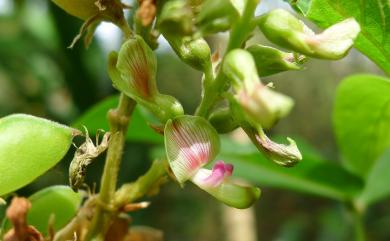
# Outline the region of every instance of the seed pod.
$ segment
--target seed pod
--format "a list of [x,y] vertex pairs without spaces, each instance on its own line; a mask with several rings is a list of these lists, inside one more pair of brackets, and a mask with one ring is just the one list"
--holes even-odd
[[15,114],[0,119],[0,170],[4,170],[0,176],[0,196],[9,193],[28,184],[51,168],[62,159],[70,147],[74,136],[80,133],[79,131],[64,125],[59,124],[45,119],[23,114]]

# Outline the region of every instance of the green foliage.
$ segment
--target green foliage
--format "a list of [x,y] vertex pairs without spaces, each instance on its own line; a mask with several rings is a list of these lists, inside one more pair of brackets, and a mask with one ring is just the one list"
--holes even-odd
[[379,201],[390,195],[390,186],[388,182],[389,178],[390,162],[390,148],[377,160],[372,169],[368,175],[364,190],[358,199],[358,202],[363,204],[367,206]]
[[290,1],[304,16],[313,21],[321,27],[325,28],[342,20],[353,17],[358,21],[362,30],[355,42],[355,47],[381,67],[387,74],[390,74],[390,39],[387,37],[390,32],[390,19],[390,6],[386,0],[370,0],[366,1],[346,0],[298,0],[294,1]]
[[2,170],[0,177],[0,195],[7,194],[31,182],[59,162],[66,153],[70,147],[75,130],[66,126],[44,119],[28,115],[20,114],[15,114],[0,119],[0,170]]
[[372,75],[355,75],[343,80],[338,89],[336,97],[333,115],[333,120],[336,137],[338,145],[344,157],[344,163],[349,170],[361,176],[366,177],[377,159],[390,145],[390,81],[384,78]]
[[[108,130],[109,128],[106,116],[109,109],[114,109],[117,105],[119,100],[118,96],[112,96],[102,101],[91,108],[75,121],[73,125],[79,127],[85,125],[90,133],[96,133],[98,129]],[[163,140],[162,136],[159,135],[152,130],[147,124],[145,119],[138,108],[132,114],[131,122],[126,136],[127,141],[138,141],[152,143],[161,143]]]
[[303,160],[292,168],[283,168],[271,162],[261,155],[251,146],[235,143],[226,138],[222,143],[222,154],[217,157],[235,165],[235,174],[239,176],[254,182],[262,186],[269,186],[312,194],[343,201],[351,199],[362,190],[362,183],[360,179],[348,172],[340,166],[334,163],[328,161],[324,161],[313,149],[302,141],[298,140],[297,143],[303,156]]
[[[27,220],[28,224],[33,226],[39,230],[42,234],[47,235],[49,228],[49,221],[52,217],[54,222],[53,227],[55,231],[58,230],[67,224],[73,217],[76,213],[78,209],[81,204],[81,196],[79,193],[75,193],[72,189],[67,186],[53,186],[46,188],[39,191],[30,196],[29,199],[32,205],[28,213]],[[4,221],[3,226],[5,230],[8,230],[12,227],[8,220]]]

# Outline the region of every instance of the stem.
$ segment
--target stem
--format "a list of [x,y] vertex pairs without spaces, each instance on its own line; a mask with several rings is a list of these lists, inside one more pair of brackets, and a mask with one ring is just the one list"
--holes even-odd
[[[225,53],[228,53],[230,50],[241,47],[248,37],[248,35],[253,29],[254,25],[252,20],[258,1],[259,0],[248,0],[245,7],[243,14],[240,19],[236,22],[232,28],[230,35],[228,44]],[[212,81],[210,85],[206,86],[205,85],[203,97],[199,106],[196,112],[196,115],[201,116],[207,118],[211,109],[214,105],[217,100],[221,97],[220,95],[225,85],[225,77],[221,70],[218,73],[216,78]],[[223,64],[222,60],[221,67]],[[207,77],[206,74],[205,72],[205,77]]]
[[355,239],[357,241],[366,241],[366,235],[364,223],[363,216],[362,214],[356,212],[354,213],[354,217]]
[[[110,131],[112,134],[109,144],[101,183],[101,187],[99,195],[99,202],[108,206],[112,205],[115,193],[119,167],[121,162],[123,150],[125,142],[125,138],[127,131],[129,119],[134,109],[136,102],[122,93],[120,96],[120,100],[117,108],[109,111],[108,116],[110,127]],[[95,214],[90,227],[86,240],[90,240],[99,233],[104,234],[109,225],[105,225],[110,216],[100,204],[96,206]]]

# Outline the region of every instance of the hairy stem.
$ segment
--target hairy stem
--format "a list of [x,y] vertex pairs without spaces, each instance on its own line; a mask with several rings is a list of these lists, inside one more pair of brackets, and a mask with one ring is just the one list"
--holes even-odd
[[[111,206],[114,199],[119,168],[121,161],[129,120],[136,104],[136,102],[122,93],[120,97],[120,100],[117,108],[109,111],[108,116],[110,127],[110,131],[112,134],[109,144],[105,165],[101,182],[101,187],[99,195],[99,202],[109,207]],[[86,240],[90,240],[98,234],[104,235],[105,231],[104,229],[110,226],[105,223],[109,221],[110,213],[105,211],[105,209],[101,204],[96,206],[95,214],[90,227]]]

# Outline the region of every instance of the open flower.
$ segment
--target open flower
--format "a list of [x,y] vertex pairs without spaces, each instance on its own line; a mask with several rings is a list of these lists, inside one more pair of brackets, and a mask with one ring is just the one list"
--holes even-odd
[[164,133],[165,135],[165,146],[168,160],[173,173],[181,185],[189,179],[195,184],[219,200],[228,205],[238,208],[246,208],[252,205],[260,196],[260,189],[253,187],[246,187],[235,184],[230,180],[233,170],[233,165],[224,163],[223,161],[216,162],[212,170],[202,168],[213,160],[218,153],[220,144],[217,132],[206,120],[200,117],[190,116],[181,116],[167,122]]

